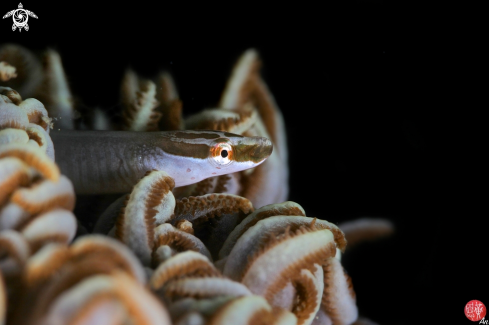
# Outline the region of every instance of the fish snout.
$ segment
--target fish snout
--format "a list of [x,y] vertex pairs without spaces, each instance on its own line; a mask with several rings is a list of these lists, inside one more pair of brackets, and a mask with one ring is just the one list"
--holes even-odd
[[254,163],[261,163],[269,157],[273,151],[273,145],[271,141],[267,138],[263,137],[252,137],[253,143],[250,148],[247,152],[248,159]]

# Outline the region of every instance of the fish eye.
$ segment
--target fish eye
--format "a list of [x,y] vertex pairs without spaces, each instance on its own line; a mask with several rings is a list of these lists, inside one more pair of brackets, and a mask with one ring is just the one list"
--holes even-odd
[[219,142],[214,145],[211,149],[211,153],[210,157],[212,162],[217,166],[215,167],[221,167],[226,166],[232,163],[233,159],[233,148],[230,143],[224,142]]

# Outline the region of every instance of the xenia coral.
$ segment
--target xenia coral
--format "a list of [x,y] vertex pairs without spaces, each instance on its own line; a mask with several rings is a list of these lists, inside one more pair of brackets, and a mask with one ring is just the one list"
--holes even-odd
[[[12,45],[0,47],[0,78],[28,96],[39,94],[46,106],[34,98],[23,99],[20,93],[10,87],[0,87],[0,277],[0,323],[15,324],[336,324],[368,323],[365,319],[359,319],[352,282],[340,263],[349,238],[356,242],[388,234],[392,231],[392,225],[382,220],[362,220],[339,227],[329,222],[308,216],[299,204],[286,200],[288,193],[287,150],[283,117],[259,72],[260,63],[256,51],[247,50],[238,61],[217,108],[209,109],[183,119],[182,104],[170,75],[164,71],[156,81],[142,80],[132,71],[127,71],[122,84],[123,123],[115,129],[139,132],[212,129],[248,136],[268,137],[274,144],[273,152],[266,162],[253,169],[206,179],[195,184],[177,188],[172,178],[163,170],[148,170],[131,191],[116,201],[100,216],[92,234],[80,226],[85,216],[73,216],[76,195],[71,181],[61,173],[56,163],[56,148],[51,140],[52,115],[64,118],[54,122],[57,128],[74,129],[74,109],[59,55],[53,51],[46,52],[47,64],[42,69],[35,56],[25,49]],[[94,111],[93,124],[110,128],[114,125],[103,113]]]

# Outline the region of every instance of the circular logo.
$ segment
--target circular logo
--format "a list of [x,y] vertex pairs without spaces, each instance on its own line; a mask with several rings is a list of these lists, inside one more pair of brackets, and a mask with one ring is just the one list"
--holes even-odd
[[28,20],[28,16],[25,10],[21,9],[17,9],[13,15],[13,18],[15,25],[19,26],[17,27],[22,27],[26,25]]
[[467,318],[472,321],[478,321],[485,317],[486,313],[486,308],[484,304],[480,301],[476,300],[470,300],[466,305],[464,310]]

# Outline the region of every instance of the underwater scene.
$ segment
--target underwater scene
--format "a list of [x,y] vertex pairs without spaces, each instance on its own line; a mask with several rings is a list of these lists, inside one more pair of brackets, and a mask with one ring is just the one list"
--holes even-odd
[[38,3],[1,3],[0,29],[0,279],[0,324],[401,324],[428,323],[439,318],[439,312],[424,313],[424,308],[441,311],[459,323],[484,318],[486,306],[462,310],[478,291],[467,290],[451,303],[459,307],[452,312],[443,302],[447,288],[440,278],[451,253],[443,248],[447,230],[434,193],[440,184],[432,117],[421,98],[428,98],[430,70],[424,69],[428,57],[415,53],[424,46],[397,24],[391,13],[396,7],[381,1],[356,1],[325,9],[304,6],[268,8],[262,5],[220,7],[214,4],[201,4],[202,9],[161,3],[116,7],[95,3],[74,4],[63,7]]

